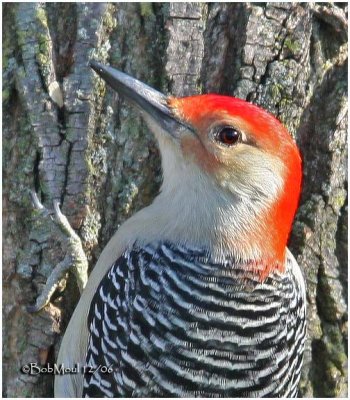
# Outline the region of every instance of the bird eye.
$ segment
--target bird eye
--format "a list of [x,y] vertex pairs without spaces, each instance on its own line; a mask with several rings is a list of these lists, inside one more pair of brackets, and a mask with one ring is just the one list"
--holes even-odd
[[231,146],[235,144],[240,140],[241,136],[240,132],[235,129],[236,128],[230,127],[224,127],[219,130],[219,131],[216,137],[216,140],[228,146]]

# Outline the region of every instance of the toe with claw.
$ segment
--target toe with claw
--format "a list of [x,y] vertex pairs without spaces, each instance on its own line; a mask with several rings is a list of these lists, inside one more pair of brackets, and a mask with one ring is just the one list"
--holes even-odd
[[65,242],[66,253],[64,259],[56,265],[56,266],[52,271],[41,293],[36,300],[35,304],[27,307],[28,312],[36,312],[40,310],[48,304],[57,287],[68,271],[72,270],[76,278],[80,293],[83,290],[87,282],[88,276],[88,261],[82,245],[81,239],[70,225],[68,220],[62,212],[61,212],[58,201],[54,201],[54,208],[53,212],[48,211],[43,205],[35,192],[31,192],[32,201],[35,209],[41,212],[44,218],[50,217],[63,233]]

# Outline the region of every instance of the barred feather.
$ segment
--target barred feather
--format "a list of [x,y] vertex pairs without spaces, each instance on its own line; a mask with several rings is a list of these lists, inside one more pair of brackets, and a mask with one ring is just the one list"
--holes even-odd
[[305,290],[300,272],[296,263],[288,259],[285,273],[274,272],[264,282],[260,282],[256,275],[248,272],[244,264],[240,265],[229,259],[221,264],[212,262],[206,252],[200,249],[192,249],[162,243],[157,246],[132,247],[120,257],[101,281],[91,303],[88,320],[89,340],[86,363],[95,368],[110,367],[112,371],[105,373],[100,370],[84,375],[83,397],[157,397],[161,396],[192,397],[296,397],[305,338]]

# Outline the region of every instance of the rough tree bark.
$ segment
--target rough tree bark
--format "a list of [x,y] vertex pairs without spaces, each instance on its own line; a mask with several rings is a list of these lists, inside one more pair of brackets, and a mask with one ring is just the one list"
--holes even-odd
[[113,65],[168,93],[179,95],[215,92],[241,97],[264,107],[281,119],[298,142],[304,159],[304,187],[300,206],[290,242],[290,247],[305,271],[308,288],[308,340],[300,389],[303,396],[347,396],[347,199],[346,183],[347,137],[347,3],[321,4],[299,3],[139,3],[106,4],[98,3],[3,3],[3,218],[4,224],[3,261],[3,324],[4,397],[53,396],[53,375],[23,375],[20,367],[33,361],[43,365],[55,359],[61,338],[79,295],[73,274],[56,291],[49,305],[37,313],[28,313],[26,307],[34,302],[51,271],[65,256],[67,237],[49,216],[34,209],[28,192],[34,189],[47,209],[52,209],[54,200],[59,201],[63,212],[80,237],[91,269],[108,239],[123,221],[154,198],[161,182],[158,151],[153,138],[138,115],[101,82],[88,66],[89,59],[94,58]]

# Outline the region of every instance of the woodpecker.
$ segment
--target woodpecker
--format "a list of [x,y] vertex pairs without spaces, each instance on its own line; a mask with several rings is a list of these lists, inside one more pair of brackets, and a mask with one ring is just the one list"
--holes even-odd
[[59,375],[55,381],[55,396],[63,397],[297,397],[302,362],[306,327],[305,285],[301,270],[286,246],[299,200],[302,175],[300,154],[296,145],[285,127],[274,117],[259,107],[240,99],[213,94],[191,96],[182,98],[168,97],[137,80],[111,67],[92,61],[91,66],[112,88],[136,106],[157,139],[162,159],[163,181],[160,192],[151,205],[138,212],[122,225],[104,249],[92,273],[64,336],[57,361],[66,368],[79,367],[79,373]]

